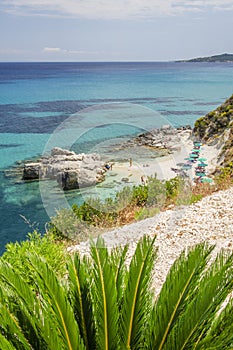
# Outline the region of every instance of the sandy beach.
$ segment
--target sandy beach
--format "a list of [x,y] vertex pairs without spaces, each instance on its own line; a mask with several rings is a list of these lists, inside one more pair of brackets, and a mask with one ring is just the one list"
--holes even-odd
[[[138,159],[136,152],[136,150],[129,150],[129,155],[132,160],[132,164],[130,167],[130,160],[122,162],[115,162],[111,170],[106,173],[105,185],[110,187],[112,183],[119,184],[123,181],[130,184],[141,184],[141,176],[145,179],[149,176],[157,174],[157,178],[161,180],[165,179],[166,180],[175,177],[176,175],[172,168],[177,168],[177,164],[182,163],[186,163],[188,162],[184,159],[188,157],[193,148],[193,142],[190,136],[192,131],[186,130],[179,133],[180,141],[180,148],[172,154],[160,157],[153,157],[152,151],[148,151],[149,156],[145,159]],[[200,157],[205,158],[208,165],[206,168],[206,175],[210,174],[215,169],[217,162],[217,156],[220,150],[215,147],[203,144],[201,148]],[[195,163],[193,163],[191,169],[186,172],[192,181],[195,177]]]

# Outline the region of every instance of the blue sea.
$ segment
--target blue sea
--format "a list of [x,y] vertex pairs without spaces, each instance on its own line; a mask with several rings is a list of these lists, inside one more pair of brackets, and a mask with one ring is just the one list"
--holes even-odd
[[[100,149],[108,151],[117,140],[126,139],[142,130],[168,123],[176,127],[189,124],[193,126],[194,121],[199,117],[214,109],[233,93],[233,63],[192,63],[158,62],[134,63],[0,63],[0,208],[1,212],[0,225],[0,253],[4,250],[6,243],[24,239],[29,232],[36,228],[44,232],[46,223],[50,218],[40,195],[39,182],[23,183],[20,176],[12,176],[11,169],[24,160],[34,159],[54,146],[67,147],[79,152],[89,152]],[[69,203],[80,202],[81,200],[76,190],[65,197]]]

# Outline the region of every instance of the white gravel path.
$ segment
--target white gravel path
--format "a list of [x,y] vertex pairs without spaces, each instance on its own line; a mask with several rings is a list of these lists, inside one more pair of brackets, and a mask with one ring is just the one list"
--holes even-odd
[[[158,293],[166,277],[166,275],[174,261],[185,247],[191,246],[203,241],[206,241],[212,244],[216,244],[216,252],[223,248],[233,250],[233,187],[227,190],[217,192],[205,198],[193,205],[180,207],[173,210],[168,210],[148,219],[118,228],[103,234],[106,243],[109,248],[118,245],[123,245],[127,243],[130,245],[129,252],[130,256],[133,254],[136,244],[141,237],[146,234],[153,237],[157,234],[156,245],[158,248],[158,257],[155,264],[154,283],[156,293]],[[89,242],[83,242],[78,245],[67,248],[70,252],[79,251],[81,255],[89,253]]]

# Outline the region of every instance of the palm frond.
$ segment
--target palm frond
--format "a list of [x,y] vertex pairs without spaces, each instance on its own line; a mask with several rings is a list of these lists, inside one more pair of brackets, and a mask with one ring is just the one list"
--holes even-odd
[[[6,305],[6,300],[5,297],[3,302],[1,299],[0,306],[0,336],[1,334],[0,344],[7,344],[7,341],[14,349],[21,349],[30,350],[31,348],[29,341],[28,341],[24,335],[20,325],[16,317],[15,316],[9,309]],[[0,348],[3,349],[8,349],[8,347],[5,347],[1,346]],[[4,343],[3,337],[6,341]],[[10,345],[9,346],[10,349]]]
[[16,347],[12,345],[12,343],[5,338],[1,333],[0,331],[0,349],[5,350],[16,350],[20,348],[17,347],[16,349]]
[[35,348],[43,349],[44,343],[41,338],[39,325],[40,313],[35,294],[19,275],[15,274],[11,266],[5,262],[1,262],[0,269],[1,292],[0,296],[1,310],[1,314],[0,319],[4,317],[4,321],[0,324],[4,325],[8,330],[8,336],[17,334],[17,338],[23,343],[26,350],[30,343]]
[[[75,319],[73,311],[68,300],[67,291],[64,286],[59,283],[56,276],[53,271],[49,268],[48,264],[37,256],[30,256],[29,259],[35,271],[39,292],[44,301],[45,315],[46,313],[45,323],[48,319],[50,326],[52,318],[52,321],[55,326],[57,335],[60,337],[60,347],[68,350],[85,349],[80,334],[79,328]],[[49,349],[54,349],[54,345],[49,344]],[[49,333],[49,326],[43,328]],[[50,336],[48,333],[47,341],[50,341]]]
[[116,247],[111,250],[110,261],[111,259],[111,264],[114,268],[115,266],[115,281],[117,290],[117,294],[118,304],[120,306],[125,289],[126,284],[128,279],[128,272],[127,267],[125,261],[126,261],[126,257],[128,250],[129,246],[127,243],[123,248],[121,247]]
[[138,244],[130,264],[128,280],[127,286],[125,290],[121,311],[121,334],[123,341],[127,348],[137,349],[141,348],[146,329],[148,326],[148,322],[150,319],[152,308],[152,294],[150,288],[151,278],[151,274],[156,254],[154,247],[155,237],[152,241],[149,237],[145,236]]
[[232,290],[233,276],[233,269],[232,265],[233,259],[233,255],[228,256],[221,253],[211,265],[200,275],[200,279],[197,282],[195,290],[195,295],[193,292],[192,296],[179,318],[178,318],[174,327],[170,333],[167,339],[166,345],[163,349],[170,349],[171,346],[180,349],[186,349],[195,348],[198,344],[205,336],[212,326],[212,323],[221,305],[228,295]]
[[94,325],[93,306],[90,293],[90,262],[86,259],[82,259],[76,254],[72,260],[71,258],[68,264],[69,280],[69,294],[71,301],[71,305],[74,311],[75,318],[79,326],[80,332],[81,335],[87,350],[95,348],[95,332]]
[[211,327],[204,338],[197,344],[195,344],[195,349],[198,350],[213,349],[217,350],[228,349],[233,349],[233,334],[232,330],[233,314],[233,298],[224,306],[222,304],[222,310],[218,313],[213,322]]
[[92,274],[93,282],[91,285],[91,291],[94,309],[97,341],[97,349],[105,350],[110,349],[115,350],[119,348],[119,335],[118,331],[119,311],[117,303],[117,293],[115,279],[115,268],[111,265],[107,248],[106,247],[102,238],[98,238],[96,244],[92,242],[91,247],[91,256],[93,260],[93,265]]
[[210,254],[214,248],[204,245],[206,244],[201,244],[188,251],[190,252],[183,251],[179,258],[175,262],[171,268],[159,296],[154,308],[150,332],[150,349],[157,349],[161,350],[166,342],[168,336],[173,328],[174,325],[181,314],[190,301],[191,296],[195,293],[197,282],[201,274],[206,267]]

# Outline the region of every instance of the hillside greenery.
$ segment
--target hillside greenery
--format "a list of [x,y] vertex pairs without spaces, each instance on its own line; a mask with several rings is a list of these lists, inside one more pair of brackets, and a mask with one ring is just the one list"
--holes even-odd
[[233,156],[233,95],[228,99],[221,105],[214,110],[210,112],[204,116],[196,120],[193,131],[193,135],[208,144],[213,144],[218,145],[218,147],[221,151],[218,157],[218,160],[220,164],[220,168],[216,169],[216,174],[226,173],[226,171],[233,176],[233,168],[232,164]]
[[215,55],[211,56],[203,57],[193,58],[193,59],[178,61],[181,62],[233,62],[233,54],[224,53],[224,54]]
[[54,237],[50,234],[41,235],[39,232],[35,231],[28,235],[26,240],[21,242],[9,243],[6,246],[6,250],[1,258],[1,260],[7,263],[10,263],[12,268],[16,274],[20,274],[26,283],[32,284],[34,277],[34,270],[27,257],[28,252],[33,255],[39,255],[42,259],[46,259],[47,262],[51,269],[55,272],[58,277],[63,277],[66,272],[65,264],[67,255],[64,243],[56,240],[55,241]]
[[147,218],[153,216],[166,209],[181,205],[189,205],[198,201],[207,195],[219,190],[228,188],[233,182],[232,171],[233,167],[229,165],[221,169],[221,172],[215,175],[214,184],[197,184],[194,186],[186,179],[178,176],[169,180],[163,181],[157,179],[156,175],[149,177],[146,185],[142,185],[130,187],[128,186],[121,191],[117,193],[115,198],[107,198],[104,202],[97,198],[93,198],[87,199],[83,204],[79,205],[74,204],[71,209],[64,209],[57,211],[57,215],[53,217],[48,226],[48,234],[60,240],[71,240],[77,242],[83,241],[90,237],[95,236],[107,229]]
[[124,224],[136,220],[140,220],[154,215],[160,211],[165,209],[172,204],[189,204],[201,199],[201,194],[193,194],[189,182],[179,176],[166,181],[159,180],[156,176],[148,177],[147,184],[130,187],[126,186],[121,191],[116,194],[115,198],[107,198],[104,202],[97,198],[93,198],[87,199],[83,204],[79,205],[73,204],[72,210],[66,209],[58,211],[56,216],[52,220],[49,225],[48,232],[58,238],[66,238],[74,240],[83,240],[90,230],[93,234],[93,228],[107,228]]
[[[26,264],[16,270],[8,259],[0,258],[0,348],[4,350],[32,350],[67,350],[148,349],[152,350],[229,349],[233,347],[232,315],[233,307],[232,299],[227,298],[233,289],[233,254],[223,250],[215,259],[211,258],[213,247],[203,243],[183,252],[173,265],[158,296],[153,293],[152,283],[157,253],[154,240],[145,237],[138,243],[132,258],[128,260],[128,246],[109,251],[101,237],[91,245],[90,256],[82,258],[77,254],[72,257],[66,256],[65,261],[60,263],[66,270],[66,274],[62,277],[59,271],[52,267],[49,252],[43,255],[29,248],[25,254]],[[33,279],[26,278],[27,266],[33,268]]]

